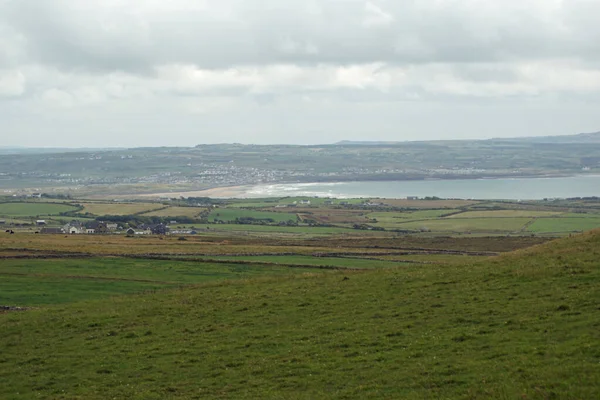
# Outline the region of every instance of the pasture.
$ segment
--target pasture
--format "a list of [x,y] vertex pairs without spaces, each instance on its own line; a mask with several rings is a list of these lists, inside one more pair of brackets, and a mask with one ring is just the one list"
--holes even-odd
[[[36,309],[0,314],[0,373],[3,379],[0,397],[18,400],[34,398],[137,399],[190,398],[214,399],[413,398],[521,398],[531,399],[570,398],[591,399],[600,396],[599,290],[600,232],[576,236],[480,262],[458,265],[414,265],[358,271],[295,273],[259,276],[248,279],[217,280],[184,287],[142,288],[140,293],[49,305],[40,300]],[[159,280],[185,279],[168,276],[164,266],[149,264]],[[52,271],[34,265],[32,279]],[[107,264],[90,269],[100,275]],[[71,265],[69,275],[83,266]],[[77,280],[65,281],[65,285],[79,284]],[[183,270],[196,268],[190,262]],[[139,267],[122,265],[125,270]]]
[[[253,256],[217,256],[216,259],[228,261],[232,261],[256,263],[263,263],[279,265],[306,266],[323,266],[348,269],[363,269],[399,267],[403,263],[388,260],[364,259],[357,257],[350,257],[346,256],[342,257],[331,256],[331,257],[300,255],[285,255],[263,256]],[[215,257],[209,257],[211,260]]]
[[310,265],[303,269],[272,265],[215,264],[180,260],[131,259],[107,257],[108,258],[52,259],[0,259],[0,305],[8,304],[26,306],[71,302],[108,297],[120,294],[136,293],[163,288],[228,279],[245,279],[262,276],[271,276],[312,272]]
[[475,211],[468,211],[454,214],[447,217],[448,218],[508,218],[531,217],[547,217],[558,216],[562,214],[561,212],[549,211],[525,210],[518,210],[508,209],[506,210]]
[[218,209],[213,209],[209,215],[209,220],[218,220],[226,222],[233,222],[239,219],[246,218],[252,218],[256,220],[272,220],[275,222],[280,222],[297,221],[297,217],[292,214],[262,211],[232,208],[216,208]]
[[164,207],[163,205],[156,203],[133,203],[111,202],[102,203],[98,202],[91,203],[80,203],[84,208],[80,213],[87,213],[98,216],[111,215],[119,216],[122,215],[131,215],[144,213]]
[[206,210],[206,208],[194,207],[186,207],[171,206],[153,211],[147,212],[140,215],[147,216],[170,217],[178,217],[182,216],[184,217],[195,218],[199,217],[199,214]]
[[540,218],[535,220],[527,229],[529,232],[538,233],[565,233],[580,232],[598,228],[600,228],[600,217],[589,217],[578,216],[580,217],[546,218]]
[[60,213],[72,211],[76,210],[77,208],[73,206],[65,204],[59,204],[43,202],[9,202],[5,203],[0,203],[0,216],[21,217],[27,217],[46,216],[59,215]]
[[433,219],[417,221],[412,221],[399,224],[400,229],[422,230],[424,231],[456,233],[476,232],[491,233],[516,233],[522,230],[531,220],[531,218],[444,218],[442,219]]

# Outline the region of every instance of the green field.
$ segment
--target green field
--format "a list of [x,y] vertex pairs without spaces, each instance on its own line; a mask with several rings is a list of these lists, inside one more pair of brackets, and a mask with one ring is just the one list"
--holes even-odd
[[523,228],[531,219],[529,218],[466,218],[462,219],[456,218],[450,218],[446,219],[435,219],[402,223],[398,226],[402,229],[427,230],[435,232],[516,232]]
[[490,256],[479,256],[455,254],[409,254],[407,255],[398,255],[376,256],[378,259],[398,262],[407,261],[412,261],[426,263],[453,264],[465,265],[480,261],[486,260]]
[[205,208],[193,207],[182,207],[172,206],[166,208],[157,210],[142,214],[144,216],[174,217],[183,216],[191,218],[197,218],[201,212],[205,210]]
[[505,218],[528,217],[542,217],[557,216],[561,214],[561,212],[544,211],[528,210],[492,210],[490,211],[470,211],[456,214],[446,217],[449,218]]
[[600,218],[594,217],[581,217],[571,218],[567,217],[563,218],[541,218],[537,219],[528,227],[528,231],[538,233],[549,233],[572,232],[580,232],[597,228],[600,228]]
[[288,256],[284,256],[208,256],[207,258],[212,259],[231,260],[236,261],[263,262],[268,263],[313,266],[328,266],[353,269],[363,269],[384,268],[399,267],[402,263],[392,261],[352,258],[321,257],[294,255]]
[[[19,400],[32,398],[131,399],[196,398],[201,399],[359,399],[368,398],[401,399],[450,398],[473,399],[594,399],[600,397],[600,232],[568,238],[482,262],[459,265],[420,265],[356,272],[344,271],[219,281],[187,287],[141,293],[0,314],[0,398]],[[32,268],[32,273],[42,273],[43,269]]]
[[131,215],[146,212],[164,207],[160,204],[146,203],[127,203],[113,202],[111,203],[81,203],[84,207],[82,213],[88,213],[99,216],[108,215]]
[[[339,234],[357,234],[358,231],[353,229],[333,227],[290,226],[251,225],[233,224],[217,224],[211,225],[193,224],[189,226],[196,226],[204,229],[208,227],[208,231],[215,233],[222,232],[260,233],[277,234],[283,234],[302,235],[315,236]],[[361,236],[363,234],[369,235],[369,232],[360,232]]]
[[76,210],[76,207],[64,204],[58,204],[39,202],[40,203],[17,202],[11,202],[7,203],[0,203],[0,215],[14,217],[32,217],[41,216],[58,215],[59,213],[72,211]]
[[185,261],[143,260],[118,258],[97,258],[91,259],[9,260],[0,260],[0,304],[36,305],[78,301],[104,297],[111,295],[140,292],[144,290],[186,284],[193,284],[217,280],[301,273],[311,272],[310,268],[298,269],[266,265],[216,264]]
[[372,225],[383,227],[387,229],[396,229],[401,228],[401,224],[414,220],[425,220],[434,219],[457,212],[460,210],[442,209],[434,209],[432,210],[425,210],[410,212],[376,212],[367,214],[367,218],[375,219],[378,221]]
[[215,219],[227,222],[232,222],[239,218],[253,218],[257,220],[262,220],[271,219],[277,222],[298,221],[294,214],[270,212],[230,208],[218,208],[220,209],[215,209],[210,213],[209,218],[211,221]]

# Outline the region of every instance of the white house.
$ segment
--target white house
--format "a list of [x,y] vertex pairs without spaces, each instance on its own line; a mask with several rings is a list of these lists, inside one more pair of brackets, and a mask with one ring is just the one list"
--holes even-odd
[[71,221],[73,222],[67,224],[63,226],[63,229],[65,233],[74,234],[80,234],[85,233],[85,228],[77,221]]
[[83,233],[83,230],[80,228],[73,226],[68,226],[67,230],[65,231],[68,232],[70,234],[79,234]]

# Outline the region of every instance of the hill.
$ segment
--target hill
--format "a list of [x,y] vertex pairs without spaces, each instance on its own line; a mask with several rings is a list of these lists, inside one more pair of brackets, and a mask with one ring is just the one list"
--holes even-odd
[[458,265],[419,265],[373,271],[321,273],[222,282],[38,309],[0,314],[0,398],[15,399],[46,398],[113,398],[148,399],[179,398],[281,398],[298,399],[331,398],[597,398],[600,394],[600,236],[599,230],[508,254],[484,262]]
[[427,144],[427,143],[434,144],[460,143],[495,142],[510,142],[558,144],[571,143],[571,144],[584,143],[592,143],[596,144],[600,143],[600,131],[591,133],[582,133],[571,135],[542,136],[520,137],[497,138],[482,140],[442,140],[420,141],[364,141],[344,140],[334,143],[334,145],[347,146],[376,146],[397,145],[418,143]]
[[600,143],[600,132],[595,132],[593,133],[583,133],[571,135],[546,136],[517,138],[495,139],[490,140],[497,141],[525,142],[534,143],[557,144],[596,144]]
[[600,172],[600,142],[598,133],[581,135],[532,138],[403,142],[343,142],[336,144],[303,146],[295,145],[250,145],[234,144],[200,145],[192,148],[176,147],[101,150],[95,151],[85,150],[37,154],[7,154],[0,157],[0,188],[13,190],[6,193],[39,192],[52,193],[55,188],[58,193],[76,196],[98,196],[113,199],[113,195],[121,194],[177,192],[227,186],[280,183],[368,181],[397,181],[431,179],[459,179],[567,176],[584,173],[594,174]]

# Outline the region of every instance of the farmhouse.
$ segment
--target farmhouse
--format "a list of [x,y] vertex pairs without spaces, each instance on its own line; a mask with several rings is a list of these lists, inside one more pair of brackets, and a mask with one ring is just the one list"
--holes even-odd
[[161,235],[165,235],[169,233],[169,227],[163,224],[158,224],[150,226],[150,229],[152,234]]
[[74,220],[69,223],[63,226],[63,229],[65,233],[74,234],[80,234],[85,233],[85,227],[78,221]]
[[150,225],[142,224],[137,227],[136,234],[152,234],[152,230]]
[[103,234],[108,233],[108,229],[106,223],[98,221],[91,221],[85,224],[85,230],[87,234]]
[[37,220],[36,223],[36,225],[41,226],[42,226],[46,225],[46,221],[44,220]]

